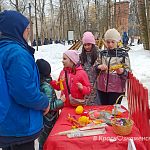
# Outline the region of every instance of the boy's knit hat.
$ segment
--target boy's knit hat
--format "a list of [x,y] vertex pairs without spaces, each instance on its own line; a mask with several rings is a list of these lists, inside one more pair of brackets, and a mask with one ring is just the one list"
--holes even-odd
[[114,28],[110,29],[108,29],[104,35],[104,39],[107,40],[116,40],[114,41],[119,42],[121,39],[120,33]]
[[84,44],[88,43],[92,44],[96,44],[94,36],[91,32],[88,31],[83,34],[82,43]]
[[46,77],[48,77],[50,75],[51,71],[51,66],[50,65],[46,60],[42,59],[37,59],[36,63],[37,65],[41,76]]
[[77,64],[79,61],[79,55],[77,51],[78,50],[68,50],[64,52],[65,55],[71,59],[74,64]]

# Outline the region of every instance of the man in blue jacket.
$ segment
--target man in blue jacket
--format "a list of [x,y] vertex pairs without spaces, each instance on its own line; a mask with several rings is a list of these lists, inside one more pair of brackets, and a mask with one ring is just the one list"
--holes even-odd
[[46,114],[49,110],[49,105],[48,98],[44,94],[40,92],[40,87],[39,74],[34,58],[34,49],[29,46],[27,42],[30,30],[29,27],[29,22],[27,18],[20,13],[15,11],[6,11],[6,10],[0,13],[0,146],[5,150],[34,150],[34,140],[38,137],[43,126],[43,113]]

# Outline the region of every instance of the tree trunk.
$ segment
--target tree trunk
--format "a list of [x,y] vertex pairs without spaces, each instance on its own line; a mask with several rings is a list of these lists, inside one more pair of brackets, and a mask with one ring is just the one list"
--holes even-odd
[[146,10],[145,5],[145,0],[138,0],[138,11],[139,21],[141,34],[144,48],[147,50],[149,49],[149,45],[148,32],[147,21],[146,17],[146,13],[145,8]]
[[107,28],[108,30],[111,26],[111,13],[110,10],[111,12],[110,8],[110,4],[111,0],[107,0]]
[[113,23],[113,27],[116,28],[116,0],[114,2],[114,10]]
[[81,37],[81,20],[80,22],[81,19],[80,14],[79,3],[78,5],[76,0],[77,8],[77,10],[78,14],[77,12],[78,16],[77,14],[78,27],[78,34],[77,38],[80,39]]
[[149,46],[149,51],[150,49],[150,0],[146,0],[147,12],[147,22],[148,32]]
[[38,30],[37,17],[37,1],[35,0],[35,19],[36,31],[36,40],[37,52],[38,50]]
[[68,7],[68,0],[65,1],[65,6],[67,18],[67,25],[69,31],[70,29],[70,17]]
[[50,33],[51,31],[50,35],[51,36],[49,37],[53,39],[55,36],[54,30],[55,32],[54,25],[55,27],[54,18],[54,10],[52,0],[50,0],[50,11],[51,9],[50,13],[51,11],[50,20],[51,28]]
[[29,12],[30,26],[30,38],[31,46],[33,46],[33,43],[32,45],[33,41],[33,25],[31,17],[31,4],[29,2]]
[[15,7],[16,11],[20,12],[19,7],[19,1],[17,0],[15,0],[15,4],[12,0],[9,0],[11,5],[13,5]]
[[61,27],[63,27],[62,23],[63,23],[62,19],[63,21],[63,13],[62,4],[61,0],[60,0],[60,4],[59,17],[59,27],[60,39],[63,39],[63,31],[62,33],[63,28]]
[[84,29],[87,30],[87,17],[88,13],[87,15],[85,7],[83,1],[84,0],[81,0],[83,8],[83,12],[84,16],[83,15],[84,19],[83,23],[84,21]]

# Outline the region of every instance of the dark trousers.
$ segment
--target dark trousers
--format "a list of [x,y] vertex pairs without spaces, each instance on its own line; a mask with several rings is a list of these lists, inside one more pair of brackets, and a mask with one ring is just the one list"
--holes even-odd
[[2,148],[2,150],[35,150],[34,145],[34,141],[32,141],[27,143],[21,144],[19,146],[19,144],[8,146],[10,147]]
[[[101,104],[104,105],[113,105],[117,102],[116,101],[120,95],[124,95],[124,91],[123,93],[109,92],[103,92],[98,90],[98,94],[101,101]],[[121,97],[118,102],[118,104],[120,104],[122,100],[122,97]]]
[[97,90],[96,93],[96,101],[95,99],[96,103],[95,101],[96,105],[102,105],[101,102],[101,100],[99,96],[99,90]]

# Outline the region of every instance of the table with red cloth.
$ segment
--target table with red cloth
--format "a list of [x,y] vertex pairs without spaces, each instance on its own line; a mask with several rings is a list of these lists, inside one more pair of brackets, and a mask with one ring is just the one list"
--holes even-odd
[[[57,133],[71,129],[71,125],[69,121],[67,120],[68,114],[75,115],[75,108],[71,107],[67,107],[63,108],[58,119],[51,132],[44,145],[44,150],[127,150],[128,144],[128,139],[131,138],[133,139],[137,150],[146,150],[142,139],[140,133],[138,129],[134,124],[133,127],[132,132],[130,135],[126,136],[122,136],[116,135],[113,131],[112,126],[107,126],[106,129],[106,134],[102,134],[98,135],[83,137],[73,138],[69,138],[65,135],[56,135]],[[84,110],[86,111],[93,110],[105,110],[112,111],[113,107],[114,106],[108,105],[110,106],[84,106]],[[128,111],[127,111],[123,113],[123,117],[127,117],[128,115]]]

